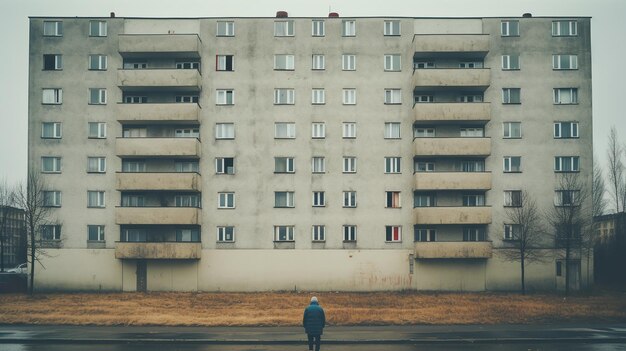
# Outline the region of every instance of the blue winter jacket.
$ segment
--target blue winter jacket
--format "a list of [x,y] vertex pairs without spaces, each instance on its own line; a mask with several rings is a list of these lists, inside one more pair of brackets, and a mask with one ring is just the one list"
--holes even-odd
[[303,319],[303,325],[307,334],[314,335],[322,335],[325,324],[325,316],[324,311],[317,302],[311,302],[311,304],[305,309]]

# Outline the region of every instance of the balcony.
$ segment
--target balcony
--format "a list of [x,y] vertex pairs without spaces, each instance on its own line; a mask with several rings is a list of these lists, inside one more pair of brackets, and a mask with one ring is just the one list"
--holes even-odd
[[201,225],[201,209],[192,207],[116,207],[116,224],[123,225],[136,225],[140,224],[163,225]]
[[415,190],[491,190],[491,172],[415,172]]
[[134,55],[143,55],[151,53],[163,55],[163,54],[183,58],[199,58],[202,50],[202,45],[198,34],[143,34],[139,35],[125,34],[118,35],[119,43],[119,52],[125,57],[131,57]]
[[464,121],[475,122],[477,121],[486,122],[491,120],[491,108],[490,103],[418,103],[413,106],[415,121],[418,122],[460,122]]
[[192,158],[199,158],[201,155],[201,142],[196,138],[151,138],[140,137],[136,138],[116,138],[116,155],[123,157],[169,157]]
[[156,122],[181,122],[198,123],[200,107],[197,103],[145,103],[141,104],[118,104],[118,109],[117,120],[122,123],[135,122],[147,123]]
[[413,46],[417,56],[422,53],[467,53],[472,52],[477,53],[481,53],[484,58],[490,47],[488,34],[473,34],[469,35],[457,34],[443,34],[441,35],[414,35]]
[[491,206],[473,207],[460,207],[418,207],[414,208],[415,220],[415,224],[421,225],[458,224],[490,224],[492,220]]
[[197,242],[116,242],[115,251],[115,257],[118,259],[162,259],[185,260],[195,260],[200,259],[202,250],[201,243]]
[[421,88],[445,87],[464,88],[479,88],[479,90],[485,90],[490,84],[490,69],[482,68],[471,68],[467,69],[459,68],[444,68],[438,69],[434,68],[432,69],[416,69],[413,73],[413,85],[418,91]]
[[202,183],[200,174],[196,173],[117,173],[117,190],[124,191],[128,190],[139,191],[161,190],[164,191],[201,191],[201,187]]
[[122,90],[127,91],[166,90],[173,91],[192,91],[196,92],[200,90],[201,84],[201,77],[199,71],[195,69],[120,69],[118,72],[118,79],[117,84]]
[[492,257],[492,242],[415,242],[415,259],[486,259]]
[[438,138],[414,138],[415,154],[417,156],[489,156],[491,153],[491,138],[471,138],[465,137],[453,138]]

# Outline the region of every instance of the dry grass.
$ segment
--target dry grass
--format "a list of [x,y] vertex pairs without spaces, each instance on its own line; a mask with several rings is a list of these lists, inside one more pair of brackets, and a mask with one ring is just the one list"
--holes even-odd
[[[166,325],[197,326],[296,326],[301,324],[302,312],[312,293],[279,292],[275,293],[179,293],[41,294],[31,298],[23,295],[0,295],[0,323],[95,325]],[[374,293],[316,293],[326,311],[328,322],[332,325],[394,325],[417,324],[485,324],[508,323],[587,322],[626,322],[626,292],[602,292],[592,296],[575,296],[566,298],[556,294],[536,294],[524,296],[510,293],[457,293],[378,292]]]

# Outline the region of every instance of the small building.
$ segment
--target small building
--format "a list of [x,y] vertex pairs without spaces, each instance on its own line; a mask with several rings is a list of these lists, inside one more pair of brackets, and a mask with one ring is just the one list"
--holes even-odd
[[23,210],[21,209],[9,206],[2,206],[0,209],[0,233],[4,238],[2,261],[4,270],[15,267],[18,264],[26,262],[26,256],[27,244],[26,237],[25,214]]

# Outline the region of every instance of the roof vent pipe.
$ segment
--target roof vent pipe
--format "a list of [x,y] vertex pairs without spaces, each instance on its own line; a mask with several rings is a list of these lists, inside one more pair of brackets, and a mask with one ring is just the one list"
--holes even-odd
[[276,17],[279,18],[284,18],[288,17],[288,12],[284,11],[277,11],[276,13]]
[[532,18],[532,14],[530,13],[524,13],[522,17],[525,18]]
[[340,15],[336,12],[330,12],[328,16],[330,18],[338,18],[339,16]]
[[115,18],[115,12],[110,12],[110,16],[111,18]]

